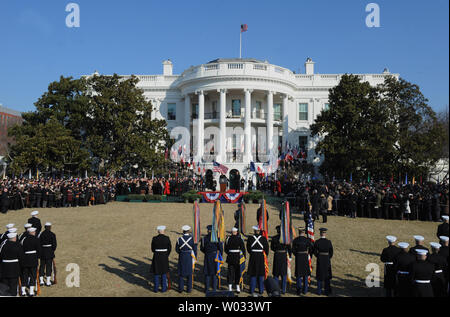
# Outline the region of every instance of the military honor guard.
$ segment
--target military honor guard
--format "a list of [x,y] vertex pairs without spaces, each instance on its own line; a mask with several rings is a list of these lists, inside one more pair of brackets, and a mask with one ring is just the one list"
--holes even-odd
[[447,297],[447,281],[444,273],[448,270],[448,264],[447,259],[440,255],[439,252],[441,245],[435,242],[430,243],[432,250],[432,254],[428,256],[428,261],[435,266],[434,274],[431,281],[434,297]]
[[52,225],[50,222],[46,222],[44,227],[44,231],[41,232],[38,237],[40,241],[41,249],[41,254],[39,271],[39,275],[40,285],[44,285],[44,275],[45,277],[45,286],[52,286],[51,277],[54,272],[53,261],[54,261],[57,244],[56,235],[51,231]]
[[161,290],[164,294],[168,289],[168,284],[169,262],[169,256],[172,248],[170,238],[165,234],[166,226],[158,226],[157,229],[158,235],[152,238],[151,247],[151,251],[153,252],[153,256],[151,268],[153,274],[154,280],[154,291],[156,294],[159,290],[160,282],[161,284]]
[[256,285],[258,280],[259,295],[262,295],[264,291],[265,264],[264,253],[268,256],[269,252],[269,245],[267,239],[262,235],[258,226],[253,226],[254,234],[248,237],[247,242],[247,249],[250,255],[249,259],[248,270],[248,274],[250,277],[250,293],[255,297],[257,296],[255,292]]
[[204,262],[203,273],[205,277],[205,293],[208,292],[210,286],[212,286],[212,290],[215,291],[217,290],[217,283],[218,281],[216,273],[216,263],[215,259],[218,251],[220,252],[224,251],[221,248],[221,244],[216,242],[211,242],[211,234],[212,226],[208,224],[207,229],[207,235],[202,238],[200,242],[200,249],[204,254]]
[[447,236],[441,236],[439,237],[441,246],[439,253],[439,254],[445,258],[447,258],[447,262],[448,261],[449,253],[449,237]]
[[429,252],[429,250],[428,248],[424,246],[424,240],[425,240],[423,236],[419,235],[415,235],[413,236],[416,244],[415,246],[410,248],[409,252],[413,255],[415,256],[418,249],[428,250],[426,251]]
[[417,260],[412,264],[411,269],[410,277],[412,282],[412,297],[434,297],[431,281],[433,277],[435,269],[435,265],[427,261],[427,257],[428,251],[425,249],[417,249],[416,252]]
[[42,227],[40,219],[37,217],[39,213],[36,209],[35,211],[32,211],[30,215],[31,215],[31,219],[30,217],[27,222],[31,224],[32,224],[33,227],[36,228],[36,235],[39,235],[42,229]]
[[311,271],[309,263],[309,256],[312,256],[314,246],[311,240],[307,238],[305,233],[305,229],[301,227],[298,228],[299,236],[293,240],[292,247],[292,252],[295,257],[295,275],[296,279],[297,295],[304,294],[308,292],[309,283],[308,282],[311,275]]
[[238,228],[233,226],[232,230],[232,235],[227,238],[224,246],[224,250],[227,255],[226,263],[228,264],[228,272],[227,279],[229,291],[233,291],[233,285],[235,288],[237,293],[240,293],[240,280],[241,274],[240,255],[241,251],[245,258],[246,253],[245,244],[242,238],[238,232]]
[[0,238],[0,243],[1,243],[7,240],[8,239],[7,236],[9,232],[10,234],[10,229],[14,228],[15,224],[11,223],[6,225],[6,229],[5,233],[2,234]]
[[443,215],[442,218],[444,222],[438,226],[437,233],[437,237],[444,236],[449,236],[449,216],[447,215]]
[[[19,279],[20,273],[20,264],[22,263],[24,255],[23,249],[21,244],[17,242],[17,232],[9,232],[6,237],[6,240],[3,241],[0,246],[0,267],[2,283],[9,287],[9,292],[11,296],[17,296]],[[10,228],[9,231],[14,231],[15,228]]]
[[192,289],[193,267],[193,263],[197,256],[197,246],[198,245],[194,244],[193,238],[189,233],[191,229],[188,225],[182,226],[183,235],[177,239],[176,246],[176,251],[179,255],[178,265],[179,285],[179,291],[180,293],[184,291],[184,280],[187,279],[187,292],[190,293]]
[[320,228],[320,237],[314,244],[314,254],[317,258],[316,271],[316,277],[318,285],[317,294],[321,296],[323,291],[326,296],[331,295],[331,284],[332,274],[331,259],[333,256],[333,247],[331,241],[326,238],[326,236],[328,229],[324,228]]
[[277,231],[277,235],[273,236],[271,240],[271,249],[274,253],[273,264],[273,276],[279,283],[279,278],[281,278],[281,294],[285,294],[287,285],[287,258],[289,254],[289,259],[292,255],[292,249],[290,245],[285,245],[280,242],[280,226],[275,227]]
[[41,255],[41,246],[39,240],[36,236],[36,228],[32,227],[27,229],[28,233],[21,241],[24,253],[23,260],[21,264],[21,295],[26,297],[26,288],[28,288],[30,297],[35,296],[35,292],[37,275],[38,260]]
[[405,242],[401,242],[397,244],[401,250],[394,260],[394,269],[397,275],[396,294],[397,297],[411,297],[411,272],[410,272],[412,264],[415,262],[415,256],[407,251],[409,244]]
[[33,226],[29,223],[26,223],[24,226],[25,231],[19,236],[18,241],[21,242],[28,234],[28,229],[32,227]]
[[394,260],[401,251],[401,249],[396,246],[395,243],[398,239],[394,236],[390,235],[385,237],[388,242],[388,247],[384,248],[380,257],[380,261],[384,263],[384,286],[386,293],[386,297],[392,297],[394,294],[396,283],[396,272],[394,266]]

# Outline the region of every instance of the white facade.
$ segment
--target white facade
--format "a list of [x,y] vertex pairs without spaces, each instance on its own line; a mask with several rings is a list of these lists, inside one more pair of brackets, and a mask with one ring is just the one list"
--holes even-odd
[[[199,154],[209,162],[214,160],[230,168],[239,170],[241,175],[246,176],[250,161],[265,162],[268,158],[256,156],[256,150],[268,152],[272,149],[276,150],[279,144],[284,146],[288,142],[294,146],[305,142],[308,161],[319,165],[323,159],[317,156],[314,150],[317,139],[311,137],[309,128],[319,113],[325,109],[328,103],[329,89],[338,84],[342,74],[314,74],[314,62],[309,58],[305,63],[306,74],[296,74],[286,68],[253,59],[218,59],[206,64],[191,67],[179,75],[173,75],[173,63],[169,60],[163,62],[163,75],[136,75],[140,80],[138,85],[156,108],[156,118],[167,120],[168,130],[182,126],[188,128],[193,136],[192,149],[195,157]],[[214,137],[215,147],[215,154],[206,153],[197,141],[199,135],[210,139],[205,135],[210,127],[217,127],[220,134]],[[360,74],[361,81],[366,81],[373,85],[381,84],[388,75],[399,76],[385,71],[379,74]],[[241,128],[245,137],[238,137],[234,141],[229,128]],[[212,163],[207,163],[205,168],[211,168]],[[242,155],[233,154],[235,149],[238,153],[242,151]],[[267,147],[259,146],[266,142]]]

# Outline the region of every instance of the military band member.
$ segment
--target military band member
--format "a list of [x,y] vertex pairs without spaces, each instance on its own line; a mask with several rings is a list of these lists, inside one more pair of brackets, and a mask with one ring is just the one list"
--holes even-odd
[[40,241],[41,249],[41,254],[39,272],[40,285],[44,285],[44,276],[46,277],[45,284],[47,286],[52,286],[51,278],[53,271],[53,260],[55,257],[55,251],[57,247],[57,243],[56,236],[51,230],[52,224],[49,222],[45,223],[44,231],[41,232],[38,237]]
[[187,292],[190,293],[192,289],[193,262],[192,251],[197,258],[197,246],[198,245],[194,244],[193,237],[189,233],[191,229],[189,226],[186,225],[182,227],[183,235],[177,239],[176,246],[176,251],[179,255],[178,265],[179,285],[179,293],[183,292],[184,288],[184,279],[187,278]]
[[428,250],[427,251],[428,254],[429,250],[429,249],[424,246],[424,237],[420,235],[417,235],[413,236],[415,240],[416,245],[415,246],[410,248],[409,253],[410,253],[415,256],[418,249]]
[[409,246],[409,244],[405,242],[401,242],[397,244],[401,249],[401,250],[394,260],[394,269],[397,274],[396,295],[398,297],[411,297],[411,267],[415,260],[415,256],[406,250]]
[[35,290],[37,274],[38,260],[41,254],[41,246],[39,240],[36,236],[36,228],[31,227],[27,229],[28,233],[22,240],[21,243],[23,247],[24,255],[23,260],[21,264],[21,279],[22,287],[21,292],[22,292],[21,296],[26,296],[26,288],[28,287],[30,296],[35,296]]
[[157,229],[158,235],[153,238],[151,244],[151,250],[153,253],[152,265],[151,267],[154,278],[154,291],[156,294],[159,290],[160,281],[163,294],[168,288],[168,278],[167,274],[169,273],[169,257],[172,248],[170,238],[165,234],[166,226],[158,226]]
[[292,251],[295,257],[295,272],[297,291],[297,295],[300,295],[300,293],[306,294],[308,291],[308,278],[311,274],[308,255],[312,256],[314,246],[311,240],[307,238],[305,233],[305,229],[299,226],[299,236],[293,240]]
[[440,255],[439,256],[439,251],[442,246],[438,243],[432,242],[430,243],[432,250],[432,254],[428,256],[428,261],[435,265],[435,270],[431,282],[433,293],[435,297],[447,297],[447,283],[445,275],[446,270],[448,270],[448,266],[447,259]]
[[238,232],[238,228],[234,227],[232,230],[232,235],[227,238],[225,243],[224,250],[227,255],[226,261],[228,265],[228,272],[227,279],[229,291],[233,291],[233,284],[236,288],[237,293],[240,293],[240,285],[239,285],[241,273],[240,268],[240,252],[242,252],[245,258],[246,252],[244,241]]
[[11,223],[6,225],[6,229],[5,233],[2,234],[0,238],[0,243],[4,242],[4,241],[8,240],[7,236],[10,232],[9,230],[13,228],[14,228],[15,224],[14,224]]
[[386,291],[386,297],[392,297],[395,289],[396,281],[396,272],[394,266],[394,260],[397,255],[401,252],[401,249],[394,245],[397,240],[396,236],[386,236],[388,243],[388,247],[384,248],[380,257],[380,261],[384,263],[384,287]]
[[20,274],[20,265],[23,260],[23,249],[21,244],[17,242],[17,233],[11,232],[7,234],[6,239],[0,246],[1,275],[2,283],[6,284],[9,288],[9,292],[11,296],[17,296],[19,278]]
[[326,234],[328,229],[324,228],[320,228],[320,238],[315,242],[314,247],[314,254],[317,258],[316,271],[316,277],[318,285],[317,294],[321,296],[324,289],[324,294],[327,296],[331,294],[331,283],[332,276],[331,259],[333,256],[333,247],[331,241],[326,238]]
[[18,241],[21,242],[22,242],[22,241],[28,234],[28,229],[32,227],[32,225],[30,223],[26,223],[24,226],[25,231],[19,236]]
[[38,236],[40,233],[42,229],[41,220],[37,217],[39,213],[39,212],[35,210],[36,211],[31,212],[31,218],[29,218],[27,222],[31,224],[32,224],[33,227],[36,228],[36,235]]
[[248,237],[247,244],[247,249],[250,255],[248,269],[248,274],[250,277],[250,291],[252,296],[256,297],[255,290],[258,279],[258,284],[259,294],[262,295],[264,291],[265,264],[263,251],[268,257],[269,251],[269,245],[267,239],[262,235],[258,226],[253,226],[254,234]]
[[273,276],[279,283],[279,277],[281,277],[281,294],[285,294],[287,285],[287,256],[292,257],[292,249],[290,245],[285,245],[280,242],[280,226],[275,227],[277,231],[277,235],[273,236],[271,242],[271,249],[274,253],[273,264]]
[[431,280],[434,274],[435,268],[434,264],[427,261],[427,255],[428,251],[424,249],[417,249],[416,252],[417,256],[417,260],[412,264],[411,269],[411,281],[413,282],[412,291],[412,295],[415,297],[433,297],[433,289],[431,285]]
[[215,291],[217,290],[217,281],[218,283],[216,272],[216,263],[215,259],[218,251],[222,252],[222,248],[220,243],[211,242],[211,234],[212,226],[208,224],[207,229],[207,235],[201,239],[200,249],[204,254],[204,263],[203,272],[205,276],[205,294],[209,289],[212,281],[212,290]]
[[437,237],[444,236],[449,236],[449,216],[447,215],[443,215],[442,218],[444,222],[438,226],[437,233]]

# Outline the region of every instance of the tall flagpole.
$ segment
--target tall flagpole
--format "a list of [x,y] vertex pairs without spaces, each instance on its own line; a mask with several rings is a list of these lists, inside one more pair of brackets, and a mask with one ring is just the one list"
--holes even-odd
[[240,36],[240,53],[239,57],[241,60],[242,56],[242,27],[241,25]]

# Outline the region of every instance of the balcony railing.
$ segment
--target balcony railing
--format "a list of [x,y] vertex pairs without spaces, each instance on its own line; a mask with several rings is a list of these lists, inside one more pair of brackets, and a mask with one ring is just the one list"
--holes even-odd
[[230,163],[242,163],[243,161],[243,153],[235,151],[231,152],[226,152],[227,162]]

